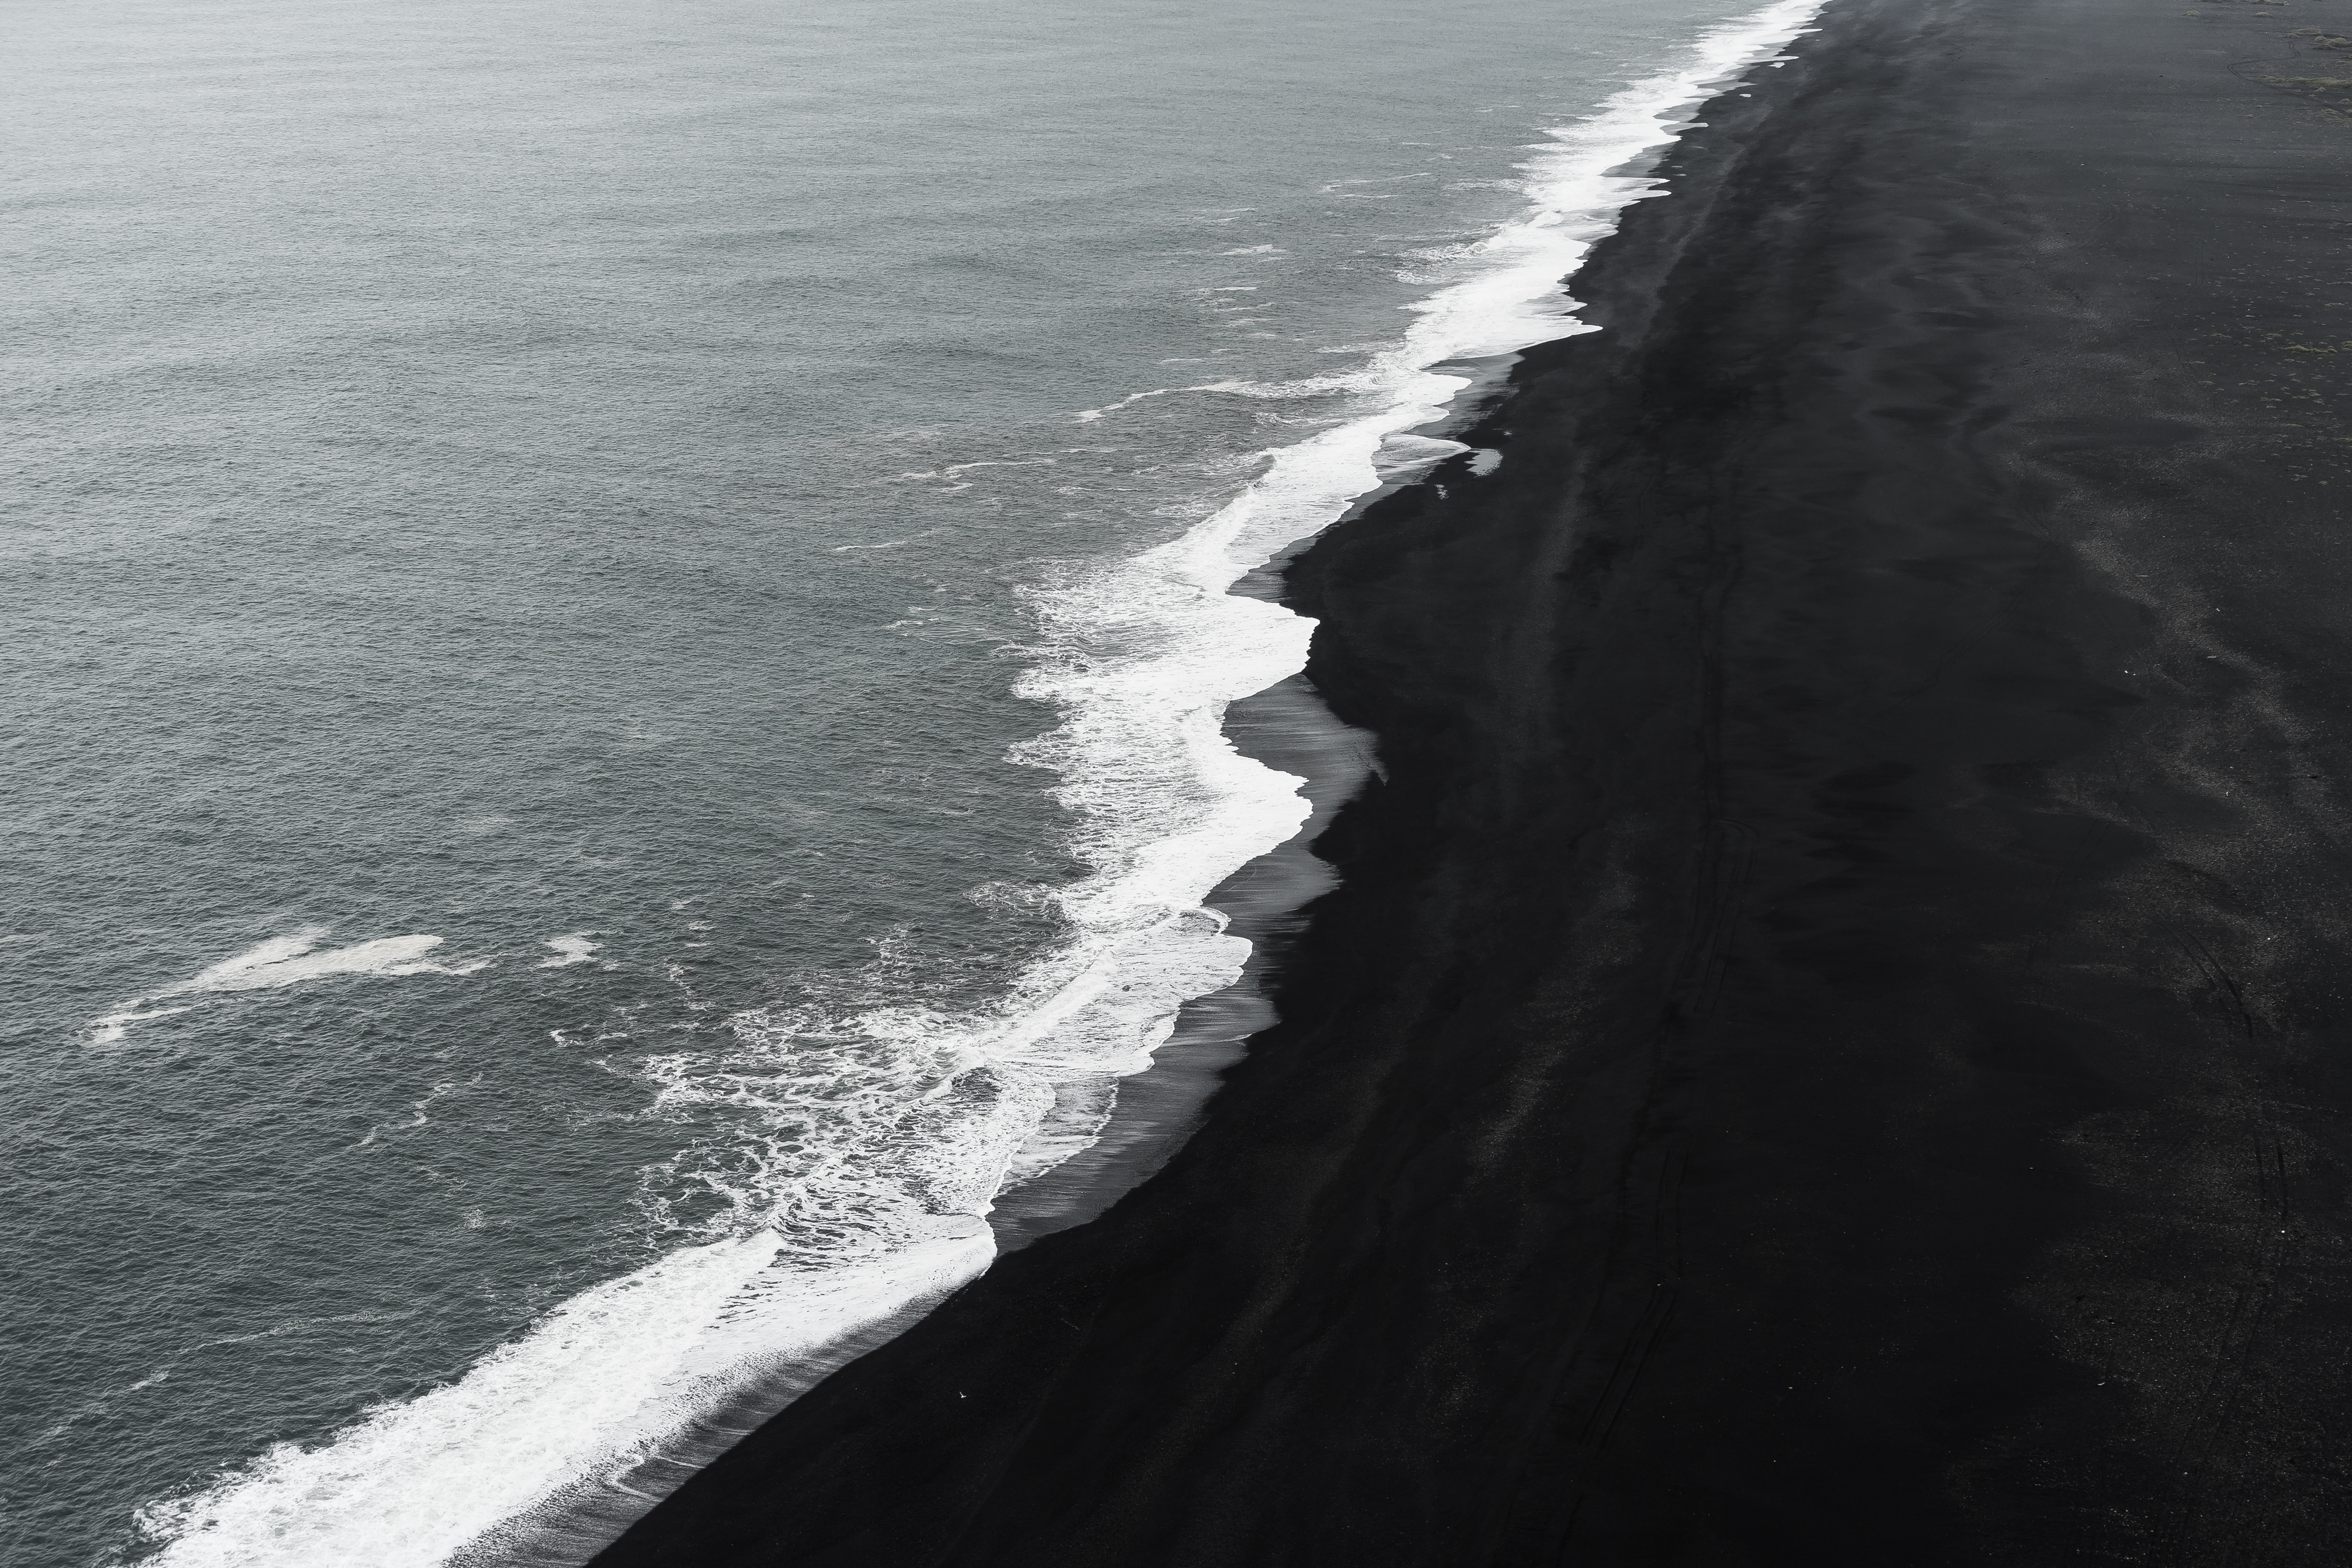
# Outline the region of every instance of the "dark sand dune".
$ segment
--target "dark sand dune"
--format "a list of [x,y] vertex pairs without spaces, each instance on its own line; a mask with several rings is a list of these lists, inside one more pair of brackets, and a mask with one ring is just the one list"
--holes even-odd
[[2345,8],[2165,0],[1835,0],[1819,33],[1685,142],[1673,196],[1639,206],[1579,283],[1604,331],[1531,354],[1475,442],[1506,453],[1488,479],[1456,461],[1328,536],[1292,570],[1296,603],[1325,619],[1311,675],[1342,717],[1379,733],[1387,776],[1345,813],[1323,847],[1345,871],[1287,969],[1280,1009],[1186,1149],[1102,1219],[1023,1250],[907,1335],[835,1376],[679,1491],[598,1561],[606,1568],[706,1565],[1873,1564],[2344,1564],[2352,1553],[2352,120],[2330,108],[2352,58],[2288,36]]

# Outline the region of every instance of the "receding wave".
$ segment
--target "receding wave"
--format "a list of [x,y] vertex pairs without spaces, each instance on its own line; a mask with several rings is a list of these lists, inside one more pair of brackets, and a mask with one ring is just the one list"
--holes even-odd
[[1405,335],[1354,373],[1302,382],[1154,389],[1080,416],[1104,420],[1146,398],[1184,394],[1345,399],[1345,418],[1269,454],[1247,489],[1177,541],[1033,591],[1038,638],[1017,689],[1057,707],[1058,727],[1018,749],[1018,759],[1055,772],[1089,874],[1054,894],[1068,934],[990,1007],[955,1016],[914,1006],[770,1009],[728,1018],[721,1046],[646,1058],[654,1110],[699,1131],[676,1157],[646,1172],[646,1206],[679,1245],[656,1263],[579,1295],[446,1386],[375,1411],[315,1448],[280,1447],[200,1492],[150,1506],[141,1521],[162,1562],[181,1568],[581,1560],[739,1428],[990,1264],[995,1244],[983,1220],[996,1197],[1087,1145],[1108,1117],[1120,1078],[1145,1069],[1184,1003],[1234,983],[1249,950],[1202,901],[1226,876],[1294,835],[1307,813],[1295,779],[1237,754],[1222,731],[1225,706],[1303,668],[1312,624],[1276,605],[1228,592],[1244,574],[1338,519],[1361,496],[1465,448],[1429,433],[1472,379],[1470,364],[1583,329],[1561,285],[1625,206],[1660,188],[1642,168],[1710,89],[1802,31],[1821,0],[1783,0],[1701,37],[1681,68],[1629,86],[1523,165],[1529,208],[1483,240],[1428,259],[1432,289]]

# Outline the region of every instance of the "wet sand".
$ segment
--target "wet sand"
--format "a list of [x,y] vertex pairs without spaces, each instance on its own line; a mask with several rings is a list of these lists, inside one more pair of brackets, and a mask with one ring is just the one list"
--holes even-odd
[[1780,1564],[2341,1564],[2352,1545],[2352,52],[2322,47],[2345,1],[1836,0],[1792,60],[1714,104],[1675,157],[1673,195],[1638,205],[1577,280],[1600,331],[1532,353],[1468,441],[1503,453],[1486,478],[1458,458],[1328,535],[1290,568],[1292,602],[1324,620],[1308,677],[1342,721],[1377,735],[1381,770],[1319,844],[1345,879],[1296,941],[1264,1030],[1168,1164],[1095,1221],[1037,1239],[898,1339],[835,1374],[681,1489],[597,1560],[604,1568],[804,1565]]

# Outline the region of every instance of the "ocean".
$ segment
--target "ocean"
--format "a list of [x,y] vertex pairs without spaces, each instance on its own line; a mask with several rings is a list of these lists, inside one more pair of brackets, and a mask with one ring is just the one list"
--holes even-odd
[[[10,354],[5,476],[7,900],[0,938],[9,1077],[0,1333],[0,1558],[25,1568],[576,1563],[743,1426],[988,1267],[1001,1247],[1093,1211],[1181,1127],[1247,1024],[1252,944],[1318,884],[1300,841],[1368,762],[1297,684],[1312,625],[1276,605],[1262,567],[1377,492],[1464,448],[1444,432],[1524,346],[1579,330],[1560,284],[1712,88],[1801,31],[1817,3],[1113,5],[109,4],[27,0],[5,68]],[[1227,706],[1248,699],[1261,736],[1237,751]]]

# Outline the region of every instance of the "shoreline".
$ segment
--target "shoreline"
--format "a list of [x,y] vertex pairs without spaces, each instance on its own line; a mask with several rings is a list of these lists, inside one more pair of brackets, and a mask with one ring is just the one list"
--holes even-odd
[[[1266,454],[1268,468],[1202,526],[1145,556],[1218,597],[1283,605],[1288,564],[1313,539],[1412,485],[1446,456],[1470,450],[1445,437],[1503,395],[1520,351],[1551,331],[1584,329],[1560,277],[1637,202],[1658,193],[1657,164],[1706,99],[1808,28],[1822,0],[1772,0],[1757,10],[1702,28],[1676,64],[1625,85],[1531,151],[1527,208],[1465,255],[1465,273],[1421,301],[1425,314],[1386,355],[1390,404]],[[1276,1022],[1269,990],[1304,922],[1306,906],[1337,885],[1337,874],[1313,847],[1376,763],[1370,734],[1339,722],[1306,680],[1303,636],[1292,673],[1228,702],[1219,731],[1238,757],[1297,779],[1307,818],[1292,835],[1195,897],[1249,947],[1235,982],[1182,1003],[1148,1071],[1120,1077],[1107,1121],[1078,1150],[998,1196],[965,1237],[989,1237],[989,1261],[1094,1218],[1159,1168],[1192,1131],[1251,1037]],[[958,1282],[934,1278],[928,1291],[816,1348],[746,1375],[740,1386],[618,1470],[602,1465],[462,1548],[453,1564],[574,1563],[609,1544],[677,1486],[835,1372],[896,1338],[977,1274]]]
[[1231,705],[1224,731],[1244,756],[1301,778],[1312,813],[1296,836],[1228,877],[1202,903],[1230,918],[1228,931],[1253,943],[1242,976],[1232,985],[1184,1004],[1169,1040],[1153,1052],[1150,1070],[1120,1079],[1110,1117],[1087,1148],[998,1198],[987,1220],[997,1237],[1000,1258],[1097,1216],[1160,1169],[1197,1127],[1225,1071],[1243,1057],[1249,1038],[1274,1023],[1273,986],[1313,902],[1338,884],[1337,874],[1310,849],[1370,771],[1368,737],[1338,721],[1297,675]]
[[1340,873],[1275,976],[1276,1022],[1231,1068],[1196,1133],[1098,1219],[1024,1246],[892,1342],[836,1373],[647,1513],[598,1563],[2338,1563],[2352,1541],[2333,1430],[2352,1403],[2352,1062],[2336,997],[2351,939],[2334,910],[2352,876],[2352,635],[2337,625],[2352,569],[2332,525],[2352,487],[2341,266],[2352,122],[2296,82],[2285,7],[2133,8],[2115,0],[1835,0],[1783,68],[1754,68],[1668,155],[1669,197],[1635,203],[1576,278],[1597,331],[1531,350],[1465,440],[1504,455],[1485,477],[1454,458],[1299,552],[1290,602],[1322,621],[1307,676],[1341,721],[1378,735],[1383,769],[1317,845]]

